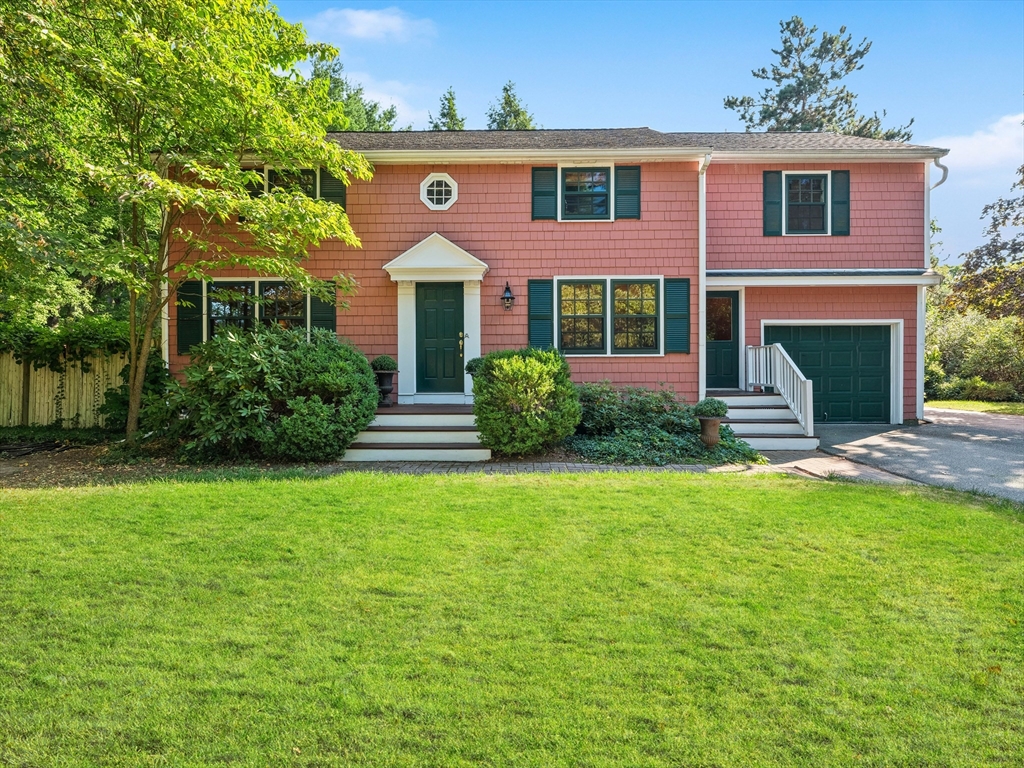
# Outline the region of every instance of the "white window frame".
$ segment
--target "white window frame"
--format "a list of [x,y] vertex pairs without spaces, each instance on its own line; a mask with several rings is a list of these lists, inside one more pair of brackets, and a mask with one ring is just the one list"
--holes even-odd
[[[561,223],[602,224],[615,223],[615,199],[616,165],[615,161],[592,161],[590,162],[580,162],[558,163],[557,168],[556,190],[557,210],[557,221]],[[585,168],[598,169],[607,166],[609,173],[609,218],[585,218],[563,219],[563,169]]]
[[[204,343],[209,340],[209,318],[208,287],[209,283],[231,283],[250,282],[254,283],[254,291],[256,296],[260,296],[260,284],[266,282],[277,283],[286,282],[283,278],[277,277],[215,277],[201,281],[202,287],[202,339]],[[309,341],[311,337],[311,296],[308,290],[305,294],[306,328],[306,340]],[[254,308],[258,313],[260,305],[256,304]],[[261,319],[257,316],[257,322]]]
[[[664,293],[665,275],[563,275],[553,277],[554,292],[553,323],[554,347],[562,352],[559,322],[561,316],[560,309],[560,283],[565,282],[605,282],[605,313],[603,326],[605,343],[604,352],[565,352],[565,357],[582,358],[653,358],[665,356],[665,297]],[[658,350],[654,352],[612,352],[612,330],[613,314],[611,288],[613,282],[656,282],[658,286]],[[592,167],[588,165],[580,167]]]
[[[422,203],[429,209],[435,211],[445,211],[450,209],[454,205],[458,198],[458,184],[449,173],[431,173],[420,183],[420,198]],[[437,205],[429,201],[427,193],[429,186],[433,181],[441,180],[447,182],[450,186],[452,190],[452,197],[448,202],[442,205]]]
[[[804,170],[800,171],[782,171],[782,185],[783,207],[782,214],[783,236],[792,237],[826,237],[831,236],[832,177],[832,170]],[[789,233],[788,228],[788,209],[787,176],[813,176],[826,176],[826,195],[824,216],[825,220],[825,231],[820,233]]]

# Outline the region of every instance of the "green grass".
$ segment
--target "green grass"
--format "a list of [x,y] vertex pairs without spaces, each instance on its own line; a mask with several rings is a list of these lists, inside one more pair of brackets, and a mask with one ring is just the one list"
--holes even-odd
[[1024,753],[1024,519],[1018,508],[952,492],[806,481],[793,478],[645,474],[416,477],[348,474],[325,478],[0,491],[0,766],[550,766],[1011,765]]
[[996,402],[955,400],[926,401],[924,406],[932,408],[960,410],[1003,414],[1024,415],[1024,402]]

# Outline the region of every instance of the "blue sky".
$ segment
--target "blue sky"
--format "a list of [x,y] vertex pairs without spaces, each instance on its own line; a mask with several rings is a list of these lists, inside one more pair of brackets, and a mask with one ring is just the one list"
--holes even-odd
[[949,261],[982,241],[981,206],[1009,193],[1017,168],[1024,158],[1024,2],[841,2],[819,3],[745,2],[414,2],[374,3],[338,1],[296,2],[285,0],[276,3],[287,20],[304,23],[311,37],[337,45],[350,78],[363,84],[369,96],[398,107],[400,123],[426,129],[428,111],[436,114],[440,95],[451,85],[470,128],[485,128],[485,112],[507,80],[515,81],[518,92],[543,128],[648,126],[665,131],[744,130],[735,113],[724,109],[721,100],[728,95],[755,95],[762,85],[749,72],[774,60],[770,48],[779,46],[779,21],[799,14],[806,23],[834,33],[844,24],[857,42],[866,36],[873,44],[863,70],[847,78],[863,113],[888,110],[887,125],[903,124],[914,117],[914,141],[951,148],[949,181],[933,193],[932,212],[943,228],[943,249]]

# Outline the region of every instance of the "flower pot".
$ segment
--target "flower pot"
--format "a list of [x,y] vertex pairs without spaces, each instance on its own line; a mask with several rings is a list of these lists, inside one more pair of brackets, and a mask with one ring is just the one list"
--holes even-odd
[[720,439],[720,428],[721,418],[717,417],[702,417],[698,417],[701,427],[700,440],[710,449],[719,443]]
[[379,396],[379,405],[386,407],[392,407],[391,394],[394,389],[394,376],[399,372],[395,371],[375,371]]

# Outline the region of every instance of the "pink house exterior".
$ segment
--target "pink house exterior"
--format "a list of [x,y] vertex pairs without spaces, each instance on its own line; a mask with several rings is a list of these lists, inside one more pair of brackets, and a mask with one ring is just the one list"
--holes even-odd
[[[942,149],[828,134],[699,134],[614,130],[334,133],[330,139],[365,155],[376,167],[373,180],[349,185],[344,204],[362,248],[327,242],[311,254],[307,267],[319,277],[353,274],[361,286],[348,311],[319,312],[320,324],[351,340],[370,357],[386,353],[399,359],[398,400],[404,404],[467,404],[472,400],[472,379],[462,370],[466,361],[493,350],[531,345],[556,347],[568,357],[575,380],[653,386],[668,384],[691,403],[707,394],[781,386],[777,343],[814,389],[814,420],[900,422],[922,417],[925,288],[939,281],[929,269],[929,171],[947,152]],[[235,310],[216,303],[217,282],[248,284],[255,293],[272,290],[273,277],[236,272],[188,289],[203,300],[188,318],[171,301],[164,334],[166,359],[176,373],[188,362],[188,344],[200,341]],[[316,326],[317,309],[308,300],[285,311],[295,323]]]

